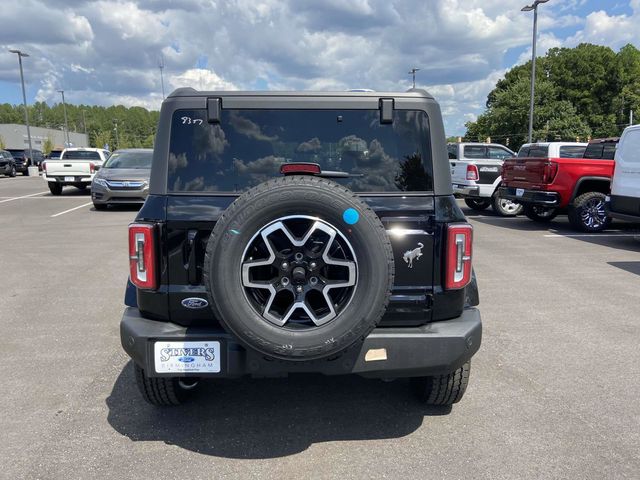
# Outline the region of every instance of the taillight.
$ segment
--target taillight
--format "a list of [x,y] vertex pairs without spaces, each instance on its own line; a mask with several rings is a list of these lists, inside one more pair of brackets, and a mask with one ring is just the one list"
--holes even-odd
[[478,169],[476,165],[467,165],[466,176],[466,180],[477,181],[479,180],[479,174]]
[[42,165],[42,169],[46,174],[46,162],[42,162],[41,167]]
[[129,224],[129,248],[130,278],[133,284],[142,289],[157,289],[156,266],[156,259],[154,226],[149,224]]
[[554,162],[549,162],[544,165],[543,174],[543,183],[549,184],[553,182],[558,170],[558,164]]
[[91,162],[89,165],[90,169],[90,173],[92,174],[95,173],[95,164]]
[[472,226],[468,224],[450,224],[447,229],[447,243],[446,266],[445,287],[447,290],[464,288],[471,280],[472,268]]

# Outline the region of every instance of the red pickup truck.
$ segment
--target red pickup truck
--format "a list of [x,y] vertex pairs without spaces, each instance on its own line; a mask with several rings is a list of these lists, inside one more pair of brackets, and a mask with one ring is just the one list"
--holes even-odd
[[609,192],[614,166],[614,159],[617,138],[593,140],[587,144],[554,142],[546,143],[526,144],[522,146],[516,158],[506,160],[503,165],[500,196],[524,204],[524,214],[534,221],[547,222],[563,211],[567,211],[570,224],[579,231],[596,232],[606,229],[610,222],[605,209],[605,197]]

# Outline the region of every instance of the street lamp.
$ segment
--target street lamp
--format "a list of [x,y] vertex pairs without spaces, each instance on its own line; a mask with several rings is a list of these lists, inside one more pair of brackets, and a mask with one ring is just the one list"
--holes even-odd
[[535,0],[532,5],[527,5],[520,10],[524,12],[534,11],[533,33],[532,46],[532,67],[531,76],[530,99],[529,125],[528,132],[528,143],[532,143],[533,129],[534,102],[535,84],[536,51],[537,27],[537,9],[539,4],[548,2],[550,0]]
[[62,97],[63,108],[65,125],[66,135],[66,145],[67,147],[71,146],[69,136],[69,132],[67,116],[66,106],[64,94],[64,90],[58,90],[59,93],[61,93]]
[[413,87],[415,90],[415,82],[416,72],[420,70],[421,69],[413,67],[408,73],[408,74],[412,75],[413,85],[412,89]]
[[18,55],[20,71],[21,82],[22,88],[23,102],[25,114],[25,122],[27,131],[29,150],[29,158],[33,163],[32,154],[32,146],[28,114],[24,79],[22,61],[22,57],[30,57],[27,53],[14,49],[9,49],[9,52],[14,53]]

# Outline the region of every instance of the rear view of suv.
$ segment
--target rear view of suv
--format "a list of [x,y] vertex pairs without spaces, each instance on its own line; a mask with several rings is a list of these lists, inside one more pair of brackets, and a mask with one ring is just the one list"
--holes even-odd
[[317,372],[329,375],[354,374],[377,378],[408,378],[417,396],[432,405],[449,405],[461,400],[469,381],[470,360],[481,344],[481,325],[477,287],[472,268],[472,232],[453,196],[443,125],[438,103],[421,89],[400,93],[350,92],[341,93],[201,92],[188,88],[175,91],[163,102],[153,156],[148,199],[129,230],[130,275],[121,325],[121,345],[134,361],[136,382],[144,400],[156,405],[174,405],[184,401],[202,379],[248,376],[267,377],[299,372]]

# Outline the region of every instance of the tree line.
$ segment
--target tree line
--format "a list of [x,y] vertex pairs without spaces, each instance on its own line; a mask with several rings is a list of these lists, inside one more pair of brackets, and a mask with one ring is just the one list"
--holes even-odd
[[[640,50],[629,43],[617,52],[608,47],[584,43],[574,48],[553,48],[543,57],[537,58],[535,86],[534,141],[573,141],[614,136],[618,136],[628,124],[631,110],[640,116]],[[508,71],[489,94],[486,103],[487,110],[473,122],[466,122],[465,141],[483,141],[487,138],[515,149],[527,141],[530,94],[531,60]]]
[[[122,148],[152,148],[159,116],[159,111],[150,111],[140,107],[132,107],[128,108],[121,105],[107,107],[84,105],[75,105],[67,103],[66,107],[69,130],[73,132],[84,133],[88,135],[90,146],[101,148],[108,143],[111,150]],[[63,106],[60,102],[51,106],[44,102],[36,102],[28,107],[30,125],[35,126],[63,130],[65,125]],[[24,107],[20,105],[5,104],[0,104],[0,123],[9,123],[24,124]],[[50,142],[45,142],[42,150],[49,150],[55,146]]]

